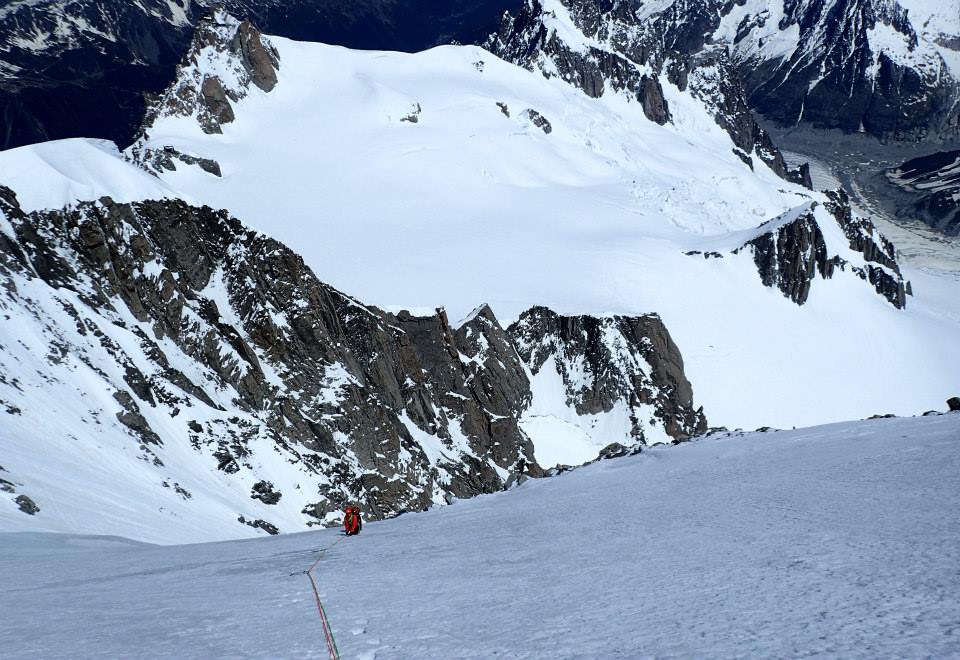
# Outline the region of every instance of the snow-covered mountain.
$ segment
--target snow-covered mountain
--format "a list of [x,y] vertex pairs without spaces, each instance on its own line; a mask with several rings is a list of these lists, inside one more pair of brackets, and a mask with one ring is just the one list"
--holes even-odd
[[[398,660],[520,658],[587,659],[792,658],[870,660],[881,658],[952,658],[957,656],[956,622],[960,619],[960,517],[955,515],[960,503],[960,413],[914,419],[877,420],[793,431],[722,436],[609,461],[446,508],[366,525],[359,536],[345,539],[332,530],[226,543],[160,547],[115,537],[0,533],[0,571],[8,604],[0,621],[0,644],[8,658],[62,660],[140,657],[175,660],[232,657],[255,659],[328,657],[311,586],[303,572],[319,559],[315,579],[342,658]],[[0,527],[10,531],[13,514],[0,497]],[[185,539],[173,533],[159,540],[168,544]]]
[[[900,3],[893,0],[744,0],[736,3],[725,0],[661,0],[598,2],[594,0],[528,0],[518,16],[507,16],[501,30],[490,42],[500,54],[515,61],[539,57],[543,45],[562,76],[569,77],[576,68],[583,84],[593,86],[591,75],[583,75],[585,63],[570,52],[585,53],[592,66],[620,72],[611,53],[661,72],[665,68],[672,81],[685,85],[692,66],[695,72],[689,83],[708,97],[726,85],[739,85],[728,69],[736,68],[742,78],[751,108],[782,124],[792,125],[802,121],[825,127],[866,132],[884,139],[916,139],[955,136],[960,132],[960,8],[958,0],[916,0]],[[564,23],[571,23],[589,39],[577,42],[569,52],[550,55],[549,40]],[[726,92],[723,110],[729,113],[739,101],[737,92]],[[734,132],[756,132],[745,123]]]
[[[563,0],[561,13],[569,11],[588,35],[610,35],[622,46],[628,46],[635,61],[673,61],[673,75],[681,75],[690,56],[722,59],[708,84],[731,84],[723,66],[735,66],[745,82],[751,107],[787,126],[801,121],[852,131],[861,130],[883,138],[910,139],[957,136],[960,64],[960,0],[744,0],[739,2],[670,0]],[[209,11],[210,0],[13,0],[0,10],[0,108],[5,127],[0,148],[60,137],[97,136],[126,145],[134,134],[144,106],[144,96],[158,93],[170,82],[174,66],[190,39],[193,26]],[[425,0],[356,0],[346,3],[323,0],[269,1],[228,0],[218,3],[240,17],[250,18],[274,35],[368,49],[416,51],[441,43],[481,43],[505,9],[520,17],[541,3],[524,0],[458,0],[442,3]],[[718,56],[716,48],[729,50],[732,58]]]
[[956,386],[958,317],[948,301],[957,283],[906,268],[868,220],[854,216],[842,194],[811,192],[753,120],[722,50],[680,62],[645,60],[602,45],[557,4],[531,16],[532,31],[514,23],[495,46],[509,61],[478,47],[446,46],[415,54],[361,51],[271,37],[219,10],[201,24],[169,87],[152,103],[136,142],[123,153],[103,141],[70,140],[2,151],[4,285],[0,392],[9,422],[0,458],[18,515],[35,527],[94,531],[189,528],[203,539],[331,522],[342,501],[359,498],[372,516],[381,517],[504,487],[521,456],[535,475],[554,464],[587,461],[613,442],[608,454],[701,433],[706,420],[729,426],[785,426],[937,407]]
[[919,139],[960,134],[960,2],[956,0],[808,0],[749,0],[739,3],[727,3],[728,10],[711,36],[714,40],[729,45],[748,90],[753,108],[787,126],[804,121],[820,126],[865,132],[884,139]]
[[[793,183],[781,157],[738,99],[736,84],[706,92],[715,59],[690,61],[685,81],[671,82],[669,72],[607,50],[600,67],[588,36],[556,5],[556,25],[542,12],[528,30],[515,23],[498,49],[531,53],[520,68],[476,47],[443,47],[417,54],[363,53],[272,38],[277,84],[268,92],[255,83],[257,64],[243,50],[226,47],[241,28],[227,17],[202,29],[174,84],[155,106],[128,157],[157,173],[162,183],[196,201],[230,209],[248,224],[295,247],[323,280],[378,306],[446,307],[453,318],[466,316],[478,300],[489,302],[499,317],[512,320],[534,304],[569,314],[660,314],[686,357],[688,373],[711,420],[728,426],[793,425],[868,415],[891,406],[904,413],[934,404],[952,378],[929,353],[949,344],[953,326],[930,321],[924,298],[940,288],[937,280],[911,300],[894,249],[865,220],[853,218],[842,195],[824,195]],[[834,396],[811,385],[825,373],[835,374],[861,403],[833,408]],[[888,366],[921,389],[929,382],[929,394],[908,403],[890,397]],[[761,385],[777,373],[807,373],[777,392]],[[756,385],[737,391],[728,387],[731,372]],[[828,339],[836,353],[802,339],[811,333]],[[876,361],[876,333],[885,336],[883,360]],[[546,34],[525,51],[523,35]],[[805,402],[787,411],[780,397]],[[564,57],[576,64],[560,70]]]
[[[544,308],[531,309],[506,331],[486,305],[453,327],[442,310],[427,318],[373,309],[317,281],[302,259],[278,242],[246,230],[227,214],[172,201],[119,204],[107,198],[63,211],[23,214],[12,191],[1,187],[3,225],[0,240],[0,277],[7,295],[0,303],[5,316],[0,366],[0,404],[4,412],[3,462],[8,493],[24,512],[72,528],[111,532],[112,509],[130,488],[144,495],[123,505],[135,520],[130,527],[205,526],[212,537],[238,535],[241,522],[272,532],[332,521],[345,501],[361,501],[369,517],[378,518],[503,488],[522,458],[533,476],[542,474],[537,462],[594,459],[604,443],[626,446],[688,438],[707,429],[702,412],[695,410],[679,351],[658,317],[564,318]],[[543,434],[544,418],[580,433],[535,450],[528,435]],[[116,473],[93,497],[80,495],[92,469]]]
[[348,2],[325,0],[137,0],[10,0],[0,5],[0,149],[52,139],[81,136],[106,138],[125,146],[131,141],[142,118],[146,97],[160,93],[172,80],[174,68],[190,42],[195,24],[217,3],[239,16],[251,18],[274,33],[294,38],[366,48],[414,51],[454,40],[469,42],[481,40],[495,27],[499,14],[518,5],[520,0],[449,0],[440,4],[429,0],[352,0]]

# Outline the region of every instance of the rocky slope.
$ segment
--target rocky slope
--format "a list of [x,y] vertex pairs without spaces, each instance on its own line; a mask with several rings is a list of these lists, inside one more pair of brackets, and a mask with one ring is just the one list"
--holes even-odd
[[[841,190],[826,192],[826,203],[809,202],[763,224],[750,234],[750,238],[729,252],[735,255],[745,252],[751,255],[764,286],[778,288],[784,296],[800,306],[808,301],[813,283],[817,279],[830,280],[836,273],[848,271],[869,284],[894,307],[902,310],[907,304],[907,296],[912,293],[912,285],[904,277],[897,259],[897,248],[883,235],[869,219],[856,216],[851,210],[849,197]],[[699,251],[687,251],[688,256],[722,260],[726,255],[718,250]],[[829,242],[824,232],[833,232],[837,235]],[[846,249],[846,257],[837,253]],[[840,238],[844,244],[833,243]]]
[[918,217],[935,229],[952,236],[960,236],[960,151],[947,151],[933,154],[912,159],[891,170],[887,174],[889,180],[901,189],[910,194],[910,201],[900,213],[904,217],[911,218]]
[[540,72],[547,77],[557,76],[593,97],[609,93],[622,93],[640,103],[647,118],[662,125],[672,120],[669,105],[664,97],[663,84],[669,83],[706,105],[717,122],[731,136],[737,155],[752,167],[754,157],[786,179],[809,186],[809,174],[804,170],[789,171],[781,154],[765,131],[757,125],[746,102],[744,92],[725,50],[707,47],[705,34],[697,30],[700,20],[697,4],[670,7],[661,15],[645,19],[631,3],[587,0],[527,0],[518,15],[505,14],[498,31],[484,45],[503,59]]
[[[922,0],[864,0],[792,1],[747,0],[739,3],[715,3],[721,17],[712,32],[712,39],[729,47],[746,86],[752,108],[786,126],[805,121],[817,126],[869,133],[881,139],[914,140],[956,135],[960,129],[957,100],[960,96],[960,5],[954,0],[933,3]],[[948,20],[935,21],[940,13]]]
[[[617,406],[644,423],[608,439],[631,446],[643,445],[648,436],[680,440],[705,430],[703,411],[695,409],[679,352],[658,317],[564,320],[544,308],[535,308],[506,330],[485,305],[459,326],[452,325],[442,310],[429,317],[387,313],[367,306],[317,280],[301,258],[280,243],[250,231],[225,212],[190,206],[178,200],[119,204],[107,198],[60,211],[23,213],[12,190],[0,187],[0,311],[5,319],[0,336],[0,412],[4,419],[4,482],[27,516],[71,509],[30,461],[37,462],[35,428],[43,427],[43,455],[71,457],[73,478],[87,478],[110,490],[97,471],[108,464],[118,480],[135,471],[144,502],[168,492],[164,505],[186,519],[203,517],[209,499],[228,502],[216,525],[246,525],[272,533],[333,521],[344,501],[360,500],[369,517],[380,518],[502,488],[522,459],[530,475],[542,474],[521,421],[531,402],[531,379],[543,368],[544,351],[557,348],[552,367],[567,380],[574,371],[582,377],[555,406],[572,408],[574,415],[602,415]],[[222,482],[210,491],[210,474]]]
[[[654,116],[668,118],[658,102],[656,85],[646,88],[644,81],[665,72],[670,81],[685,88],[688,81],[701,96],[715,99],[719,116],[741,149],[748,153],[769,140],[755,129],[739,105],[747,106],[782,124],[811,123],[817,126],[869,133],[883,139],[914,140],[956,135],[960,129],[960,4],[951,0],[938,7],[916,0],[899,4],[893,0],[742,0],[734,3],[726,0],[641,2],[580,0],[530,0],[517,17],[508,17],[489,43],[496,52],[515,61],[533,62],[542,56],[555,62],[545,69],[597,92],[601,73],[615,89],[627,87],[639,95]],[[571,20],[589,39],[559,48],[565,31],[554,27]],[[641,67],[637,71],[619,57]]]

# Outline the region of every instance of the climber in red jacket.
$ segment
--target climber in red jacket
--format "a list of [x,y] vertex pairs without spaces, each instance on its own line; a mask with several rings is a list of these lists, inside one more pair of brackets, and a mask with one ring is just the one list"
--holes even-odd
[[362,520],[360,514],[360,510],[358,506],[349,505],[345,508],[344,523],[344,531],[347,536],[359,534],[362,528]]

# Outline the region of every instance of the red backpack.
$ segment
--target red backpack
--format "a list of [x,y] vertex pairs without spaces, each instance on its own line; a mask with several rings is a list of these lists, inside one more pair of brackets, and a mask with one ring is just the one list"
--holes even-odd
[[344,523],[344,533],[349,536],[359,534],[362,528],[362,520],[361,520],[359,507],[349,506],[345,508]]

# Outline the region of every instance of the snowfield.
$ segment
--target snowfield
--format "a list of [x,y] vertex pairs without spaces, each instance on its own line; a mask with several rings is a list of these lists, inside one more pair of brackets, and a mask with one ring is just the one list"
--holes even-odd
[[[875,420],[790,431],[717,437],[596,464],[551,479],[528,481],[511,491],[366,526],[360,537],[344,539],[325,554],[318,568],[321,593],[344,660],[413,660],[717,658],[960,658],[960,480],[960,413],[921,418]],[[0,536],[0,596],[6,605],[0,618],[0,647],[5,657],[83,660],[110,658],[327,658],[327,654],[305,569],[340,535],[334,529],[272,538],[212,544],[161,547],[113,537],[7,533]]]

